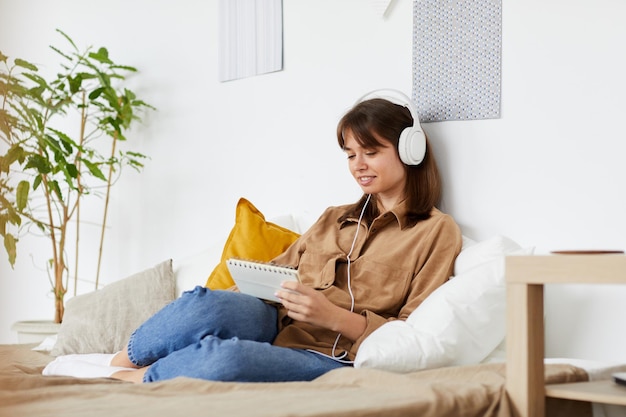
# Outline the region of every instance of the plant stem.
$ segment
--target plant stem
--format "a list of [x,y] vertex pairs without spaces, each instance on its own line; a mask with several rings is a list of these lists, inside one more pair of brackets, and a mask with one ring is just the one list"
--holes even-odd
[[[64,311],[63,299],[66,291],[63,286],[62,280],[64,268],[64,259],[63,252],[65,230],[61,221],[59,246],[57,248],[57,237],[55,231],[54,218],[52,212],[52,196],[48,187],[47,175],[42,175],[42,181],[44,188],[44,193],[47,207],[50,232],[50,237],[52,246],[53,258],[54,286],[53,284],[55,303],[55,323],[61,323]],[[66,209],[65,211],[64,216],[66,216]]]
[[81,180],[81,171],[82,167],[81,158],[82,153],[81,150],[84,144],[85,138],[85,131],[87,119],[86,108],[86,94],[83,89],[81,101],[82,101],[80,125],[79,144],[80,146],[76,156],[76,164],[78,173],[77,176],[77,180],[78,198],[76,204],[76,230],[75,249],[74,284],[74,296],[77,296],[78,276],[79,254],[80,227],[81,223],[80,218],[80,203],[83,192],[83,188]]
[[66,268],[65,265],[65,257],[64,253],[65,247],[66,229],[69,219],[67,215],[67,209],[64,204],[64,218],[61,225],[61,235],[59,241],[59,254],[55,267],[55,322],[58,323],[62,322],[64,314],[64,297],[67,291],[67,290],[63,282],[63,275]]
[[74,297],[77,295],[78,275],[79,256],[80,226],[80,204],[78,201],[76,209],[76,229],[75,242],[74,265],[74,275],[73,292]]
[[[113,164],[109,164],[109,169],[107,181],[106,192],[103,217],[101,229],[100,243],[99,246],[97,267],[96,276],[95,289],[98,289],[101,264],[103,249],[103,244],[108,214],[108,209],[110,197],[110,191],[112,183]],[[118,139],[118,135],[116,131],[113,136],[111,155],[112,160],[115,156],[116,148],[116,144]]]

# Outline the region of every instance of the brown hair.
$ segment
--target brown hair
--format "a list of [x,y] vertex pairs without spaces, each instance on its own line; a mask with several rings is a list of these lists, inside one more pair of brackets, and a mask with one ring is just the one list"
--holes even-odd
[[[410,111],[405,107],[380,98],[375,98],[358,103],[342,117],[337,126],[337,136],[339,147],[345,149],[344,132],[350,131],[358,143],[365,148],[375,149],[384,146],[380,139],[387,141],[397,149],[400,135],[404,129],[413,125],[413,121]],[[438,203],[441,196],[441,180],[435,159],[430,150],[430,145],[427,138],[426,154],[422,162],[416,166],[404,165],[407,175],[405,186],[405,193],[408,205],[408,221],[411,226],[421,220],[429,218],[431,210]],[[379,214],[376,204],[371,204],[366,212],[366,217],[371,220]],[[357,204],[355,208],[361,207],[365,196]]]

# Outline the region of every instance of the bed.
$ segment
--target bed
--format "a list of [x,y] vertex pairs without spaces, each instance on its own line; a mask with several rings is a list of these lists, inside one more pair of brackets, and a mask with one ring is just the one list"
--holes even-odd
[[[42,369],[52,358],[49,354],[31,350],[32,345],[2,345],[0,349],[0,417],[88,416],[97,417],[150,415],[154,417],[230,415],[245,416],[429,416],[435,417],[482,416],[511,416],[511,410],[504,390],[505,367],[503,363],[448,367],[401,374],[382,370],[362,368],[344,368],[333,371],[311,382],[259,384],[221,383],[182,378],[164,382],[137,385],[104,378],[89,379],[69,377],[45,377],[41,375]],[[591,415],[589,404],[562,400],[548,401],[548,415],[570,417]],[[556,364],[546,367],[547,382],[584,381],[588,377],[583,370],[574,366]]]
[[[268,246],[258,239],[265,238],[274,243],[283,238],[285,246],[297,235],[298,221],[292,216],[281,216],[270,222],[245,199],[238,203],[233,228],[225,243],[219,242],[204,250],[180,260],[166,260],[151,268],[115,282],[95,292],[74,297],[67,302],[65,319],[57,335],[38,344],[0,345],[0,417],[89,416],[204,416],[211,415],[298,416],[512,416],[516,414],[506,390],[506,380],[518,376],[506,374],[505,350],[506,312],[505,257],[532,253],[532,248],[523,248],[508,238],[499,236],[478,243],[464,236],[463,249],[456,262],[454,277],[436,291],[405,321],[387,323],[366,339],[360,348],[354,366],[332,371],[310,382],[270,383],[224,383],[182,378],[155,383],[137,385],[106,378],[84,378],[73,376],[43,376],[41,370],[57,356],[76,353],[115,352],[123,348],[130,333],[140,323],[184,290],[200,284],[209,286],[226,279],[220,273],[222,261],[232,255],[260,259],[264,255],[234,253],[254,236],[258,247]],[[544,379],[546,383],[587,381],[593,375],[586,366],[566,361],[554,361],[546,364]],[[547,398],[546,416],[601,416],[589,402]]]

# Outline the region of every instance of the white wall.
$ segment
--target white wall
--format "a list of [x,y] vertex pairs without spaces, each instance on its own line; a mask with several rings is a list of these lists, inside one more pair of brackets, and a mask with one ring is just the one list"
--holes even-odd
[[[0,50],[5,54],[52,66],[48,45],[62,43],[53,30],[60,27],[80,45],[106,46],[116,60],[140,68],[136,85],[147,101],[159,108],[133,136],[133,142],[152,157],[142,175],[129,171],[115,189],[103,280],[108,283],[167,259],[184,256],[225,237],[233,222],[234,206],[240,195],[248,198],[269,217],[293,211],[314,219],[325,206],[353,201],[360,193],[348,175],[343,155],[335,145],[334,130],[339,118],[358,96],[374,88],[388,87],[411,91],[412,1],[396,0],[387,19],[377,16],[372,2],[357,0],[284,1],[284,71],[226,83],[217,82],[217,1],[93,0],[87,3],[70,0],[0,0]],[[435,123],[424,125],[436,151],[447,188],[442,208],[455,216],[465,233],[479,240],[500,233],[542,253],[554,249],[626,248],[626,202],[622,193],[626,183],[626,135],[623,128],[626,62],[623,46],[626,42],[626,3],[616,0],[507,0],[503,7],[503,63],[502,118],[497,120]],[[625,316],[626,289],[621,287],[548,287],[547,354],[623,361],[626,335],[604,331]],[[15,342],[16,336],[8,329],[15,320],[52,317],[52,302],[41,266],[41,242],[26,238],[14,271],[0,258],[0,343]]]

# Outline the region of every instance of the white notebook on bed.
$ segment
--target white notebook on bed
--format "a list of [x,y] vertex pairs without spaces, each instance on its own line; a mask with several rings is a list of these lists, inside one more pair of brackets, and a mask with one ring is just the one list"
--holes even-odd
[[277,290],[281,289],[281,283],[285,281],[299,281],[298,270],[289,267],[273,265],[268,263],[231,258],[227,260],[226,264],[232,277],[240,292],[251,295],[268,301],[277,302],[281,301],[274,295]]

